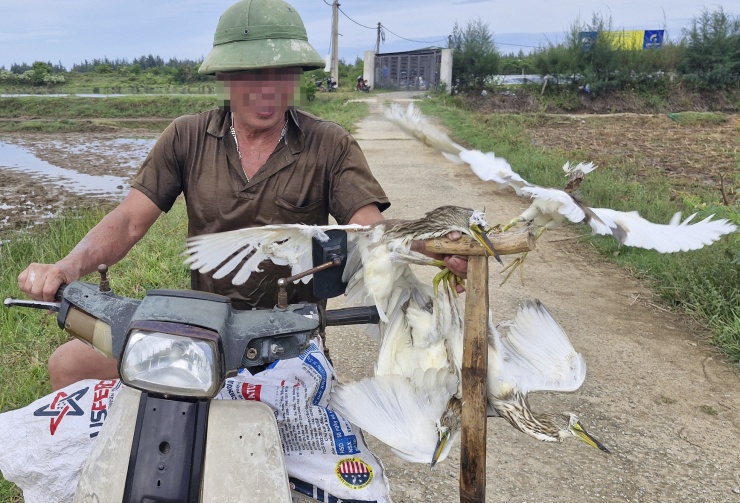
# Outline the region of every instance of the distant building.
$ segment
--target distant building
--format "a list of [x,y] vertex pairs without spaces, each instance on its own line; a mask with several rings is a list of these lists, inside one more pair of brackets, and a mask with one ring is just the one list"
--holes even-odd
[[374,89],[415,90],[426,90],[438,88],[440,83],[445,83],[448,94],[452,88],[452,50],[436,47],[431,47],[413,51],[377,54],[373,51],[366,51],[364,57],[364,73],[363,78],[368,81],[368,85]]

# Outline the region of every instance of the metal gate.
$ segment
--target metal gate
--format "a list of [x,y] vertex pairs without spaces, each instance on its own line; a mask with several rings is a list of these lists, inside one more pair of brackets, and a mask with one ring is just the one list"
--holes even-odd
[[375,55],[375,88],[403,90],[427,90],[437,87],[440,79],[440,72],[442,49],[436,48],[430,48],[416,51],[395,53],[379,54]]

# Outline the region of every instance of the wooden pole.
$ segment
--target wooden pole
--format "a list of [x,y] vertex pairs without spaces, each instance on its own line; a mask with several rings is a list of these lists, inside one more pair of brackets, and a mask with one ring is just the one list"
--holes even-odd
[[[489,234],[488,237],[496,250],[501,255],[516,254],[534,250],[536,241],[533,234],[527,230],[522,231],[502,233],[498,234]],[[474,238],[467,236],[463,236],[458,240],[454,241],[444,238],[431,239],[425,241],[425,249],[429,252],[444,254],[450,254],[470,256],[485,254],[485,250]]]
[[[462,374],[462,415],[460,481],[460,503],[484,503],[486,486],[487,405],[488,329],[489,299],[488,270],[488,258],[483,247],[476,240],[464,235],[461,239],[454,241],[443,238],[424,241],[427,252],[468,256],[468,267],[467,272],[464,340]],[[500,256],[535,250],[535,239],[532,233],[526,230],[487,235]]]
[[460,479],[460,503],[484,503],[486,484],[486,423],[487,419],[486,408],[487,403],[486,382],[488,359],[488,322],[489,302],[488,279],[488,259],[484,256],[469,256],[466,286],[467,293],[466,298],[464,340],[462,375],[462,392],[463,398],[461,444]]

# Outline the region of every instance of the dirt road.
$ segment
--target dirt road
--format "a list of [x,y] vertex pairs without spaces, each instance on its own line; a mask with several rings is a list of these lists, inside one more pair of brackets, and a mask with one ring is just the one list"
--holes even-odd
[[[568,230],[547,232],[526,262],[524,286],[514,277],[500,289],[499,266],[491,262],[491,304],[496,322],[512,317],[520,300],[538,298],[549,308],[588,363],[588,374],[583,388],[573,394],[541,394],[529,396],[533,410],[575,412],[588,430],[612,450],[611,456],[573,440],[560,444],[541,443],[513,429],[502,419],[488,419],[487,502],[580,502],[605,501],[676,502],[740,502],[740,378],[703,345],[697,326],[652,304],[650,293],[622,270],[604,260],[595,251],[571,238],[574,234]],[[383,118],[376,103],[371,103],[372,114],[360,123],[356,135],[376,175],[394,203],[386,216],[412,219],[437,206],[447,203],[485,209],[489,224],[506,222],[525,208],[527,202],[510,193],[479,183],[466,167],[451,164],[435,152],[410,139]],[[459,443],[447,460],[433,469],[402,461],[371,437],[368,441],[385,464],[395,502],[458,502]],[[357,340],[367,341],[360,329],[329,332],[329,343],[341,379],[357,379],[370,374],[376,347],[370,342],[357,345]],[[409,98],[402,95],[382,95],[382,99]]]

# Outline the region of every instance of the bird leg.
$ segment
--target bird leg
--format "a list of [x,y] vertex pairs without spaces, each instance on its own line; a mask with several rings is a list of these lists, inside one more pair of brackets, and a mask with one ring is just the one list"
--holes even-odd
[[521,217],[515,217],[515,218],[501,228],[501,232],[505,232],[512,227],[513,227],[522,221]]
[[[504,273],[508,270],[509,271],[499,286],[502,286],[509,278],[516,269],[522,266],[529,252],[524,252],[503,269],[500,273]],[[539,239],[544,232],[546,227],[540,227],[535,234],[534,238],[535,240]],[[524,281],[523,267],[520,270],[520,280],[523,285]]]
[[466,286],[463,278],[459,277],[453,273],[446,267],[442,261],[438,261],[442,263],[439,267],[443,268],[432,280],[435,298],[438,294],[439,290],[439,284],[443,281],[447,290],[452,292],[453,296],[457,297],[457,285]]

